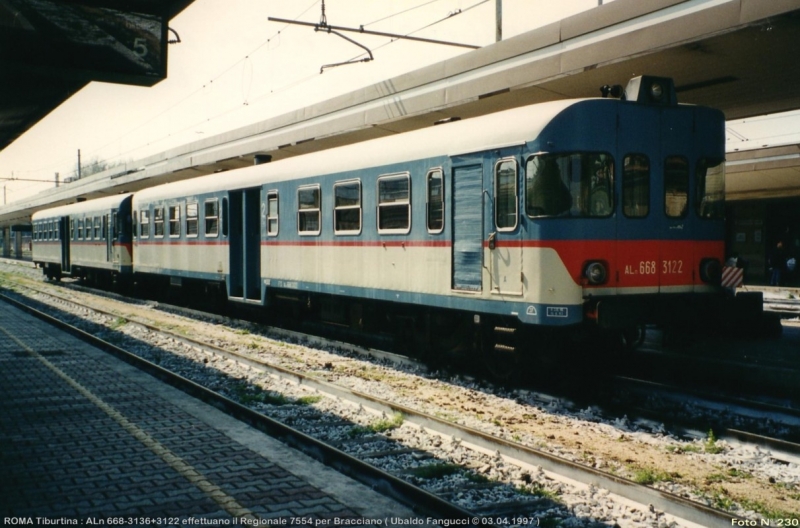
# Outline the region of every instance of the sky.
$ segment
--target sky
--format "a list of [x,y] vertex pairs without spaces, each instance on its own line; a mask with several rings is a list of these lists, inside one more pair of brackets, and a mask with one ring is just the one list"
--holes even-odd
[[[62,180],[74,175],[79,148],[84,164],[95,159],[112,163],[132,161],[319,102],[470,51],[466,48],[419,43],[365,35],[347,34],[373,51],[374,61],[328,69],[320,75],[320,66],[359,57],[364,50],[336,36],[314,32],[312,28],[267,21],[272,17],[318,23],[321,18],[321,0],[197,0],[168,24],[180,35],[181,43],[168,47],[168,78],[150,88],[93,82],[73,96],[0,153],[0,178],[38,179],[46,182],[0,181],[7,204],[51,188],[57,171]],[[482,46],[495,42],[495,0],[324,0],[327,24],[387,32]],[[503,0],[503,38],[508,38],[597,6],[599,0]],[[728,141],[746,149],[759,147],[765,142],[800,141],[800,134],[789,135],[779,123],[800,122],[800,111],[786,117],[742,120],[729,124]]]

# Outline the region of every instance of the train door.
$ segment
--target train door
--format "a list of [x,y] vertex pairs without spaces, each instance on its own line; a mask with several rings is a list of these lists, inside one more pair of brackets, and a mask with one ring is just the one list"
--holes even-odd
[[230,261],[229,296],[234,299],[252,302],[261,302],[260,260],[261,222],[260,208],[261,200],[261,188],[230,192],[229,231],[229,257]]
[[453,185],[451,216],[452,235],[451,286],[455,291],[482,292],[483,212],[483,161],[474,159],[475,163],[453,167],[452,173]]
[[61,266],[62,272],[67,273],[71,272],[70,248],[72,232],[70,228],[71,221],[69,216],[64,216],[59,219],[59,239],[61,243]]
[[691,291],[693,287],[694,278],[694,244],[687,234],[695,232],[694,219],[690,212],[690,159],[694,157],[692,135],[685,132],[694,129],[692,111],[666,111],[661,116],[661,146],[662,178],[663,184],[656,209],[660,213],[662,224],[660,230],[661,236],[659,268],[660,278],[659,285],[660,291],[665,293]]
[[[690,152],[691,137],[687,138],[684,131],[692,129],[692,112],[665,111],[661,108],[630,107],[624,104],[620,109],[620,158],[622,162],[622,214],[618,218],[618,260],[620,272],[619,287],[630,288],[629,293],[674,292],[683,291],[693,283],[693,245],[685,238],[691,230],[689,210]],[[648,115],[643,119],[641,113],[647,111]]]
[[491,294],[502,295],[522,295],[522,255],[521,232],[519,225],[519,164],[513,155],[499,160],[494,164],[492,177],[493,187],[493,231],[489,236],[489,263],[491,274]]
[[620,105],[618,117],[618,159],[621,166],[621,209],[617,217],[617,246],[616,250],[617,268],[617,287],[620,294],[636,294],[655,293],[659,291],[660,257],[660,240],[663,235],[663,209],[658,201],[661,174],[660,127],[651,125],[658,122],[659,108],[636,105]]
[[111,215],[107,214],[102,217],[102,232],[106,242],[106,261],[111,262],[114,260],[113,255],[113,222],[110,221]]

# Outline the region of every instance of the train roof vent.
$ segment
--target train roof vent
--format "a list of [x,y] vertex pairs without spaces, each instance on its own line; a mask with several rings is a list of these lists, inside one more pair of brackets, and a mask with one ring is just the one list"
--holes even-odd
[[664,106],[677,106],[677,98],[673,80],[670,78],[643,75],[632,79],[628,83],[625,90],[625,99],[639,103]]

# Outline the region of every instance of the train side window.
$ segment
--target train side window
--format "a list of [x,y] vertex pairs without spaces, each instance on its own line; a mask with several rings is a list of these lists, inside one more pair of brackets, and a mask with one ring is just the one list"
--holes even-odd
[[140,216],[141,238],[145,239],[149,238],[150,230],[150,214],[148,210],[140,210]]
[[622,188],[623,213],[626,217],[633,218],[642,218],[648,216],[649,212],[650,190],[650,167],[648,157],[643,154],[627,154],[623,161]]
[[70,236],[71,240],[75,240],[76,238],[75,223],[74,219],[70,219]]
[[169,236],[172,238],[179,237],[181,233],[181,208],[180,204],[172,206],[169,206],[168,210],[169,216]]
[[495,166],[495,224],[498,231],[512,231],[516,228],[518,221],[517,202],[517,162],[513,159],[499,160]]
[[99,216],[95,216],[93,220],[94,227],[93,232],[93,236],[95,240],[99,240],[101,237],[101,220]]
[[77,239],[79,240],[83,240],[84,236],[84,220],[80,218],[77,222]]
[[266,219],[267,235],[273,237],[278,236],[279,226],[279,212],[278,191],[269,191],[267,195],[266,212]]
[[196,238],[198,235],[199,224],[198,223],[198,218],[199,212],[198,203],[194,202],[186,203],[186,233],[187,237]]
[[681,218],[687,215],[688,207],[689,167],[688,161],[685,157],[679,156],[671,156],[665,159],[664,180],[664,203],[665,213],[668,217],[675,218]]
[[532,217],[607,217],[612,215],[614,211],[614,160],[612,156],[604,153],[578,152],[574,153],[535,155],[528,159],[526,166],[526,213]]
[[362,216],[361,199],[361,181],[348,181],[346,182],[339,182],[334,184],[334,232],[338,235],[358,235],[361,231]]
[[406,234],[410,232],[411,222],[410,178],[408,173],[385,176],[378,179],[378,200],[377,211],[378,233],[383,234]]
[[204,214],[205,228],[204,232],[206,237],[217,237],[219,234],[219,203],[218,199],[211,199],[204,202]]
[[164,234],[164,207],[156,207],[153,211],[153,234],[155,238],[163,238]]
[[132,237],[134,238],[138,238],[139,234],[138,214],[137,211],[133,211],[132,216]]
[[528,159],[526,167],[526,213],[532,217],[551,217],[568,215],[572,204],[572,197],[569,187],[569,179],[560,169],[557,155],[538,155]]
[[705,219],[724,219],[725,167],[724,160],[702,158],[697,162],[696,174],[695,210],[699,217]]
[[426,178],[427,195],[426,204],[426,208],[427,228],[429,233],[441,233],[444,228],[444,183],[443,174],[441,169],[434,169],[429,171]]
[[320,217],[321,195],[320,186],[314,186],[302,187],[298,189],[298,233],[301,235],[318,235],[320,232]]

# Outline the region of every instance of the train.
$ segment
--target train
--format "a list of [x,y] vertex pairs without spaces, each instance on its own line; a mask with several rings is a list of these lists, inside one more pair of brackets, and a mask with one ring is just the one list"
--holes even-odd
[[420,350],[476,351],[495,372],[514,371],[520,357],[541,352],[555,335],[585,335],[629,346],[641,341],[646,324],[677,328],[731,321],[760,321],[762,314],[759,294],[734,296],[720,285],[725,249],[724,189],[725,121],[720,110],[678,103],[674,83],[669,77],[641,76],[596,98],[551,101],[444,124],[124,194],[40,211],[33,215],[33,260],[51,280],[64,275],[149,288],[197,289],[228,302],[262,308],[359,330],[395,333]]

